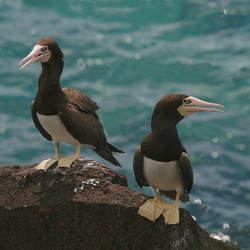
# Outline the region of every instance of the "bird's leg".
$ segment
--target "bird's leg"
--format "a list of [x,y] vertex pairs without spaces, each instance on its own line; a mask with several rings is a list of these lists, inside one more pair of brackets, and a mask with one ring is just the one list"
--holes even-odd
[[154,222],[164,211],[168,205],[166,201],[160,197],[155,187],[152,187],[154,194],[154,198],[152,199],[147,200],[147,202],[143,204],[140,208],[138,212],[141,216],[145,217],[150,220]]
[[76,152],[73,156],[67,157],[61,157],[58,162],[58,166],[56,167],[66,167],[70,168],[71,164],[77,159],[80,157],[81,145],[79,144],[78,143]]
[[176,192],[176,198],[173,204],[168,204],[168,206],[162,214],[164,216],[165,220],[165,224],[178,224],[179,222],[179,203],[180,193],[178,192]]
[[60,145],[59,142],[54,142],[55,148],[55,157],[44,160],[39,164],[38,165],[36,168],[36,170],[42,169],[46,171],[47,169],[60,159],[61,155],[60,157],[59,149]]

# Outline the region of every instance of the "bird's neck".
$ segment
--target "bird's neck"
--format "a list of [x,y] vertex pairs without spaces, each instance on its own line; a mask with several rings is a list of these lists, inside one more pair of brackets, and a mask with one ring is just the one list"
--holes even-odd
[[51,92],[55,91],[56,92],[61,91],[60,82],[60,77],[62,73],[63,67],[63,62],[59,64],[48,64],[42,63],[42,70],[41,74],[39,78],[39,87],[38,92]]
[[35,101],[36,107],[37,112],[41,114],[47,115],[54,114],[58,113],[59,107],[66,104],[67,100],[64,93],[61,88],[60,83],[60,78],[63,68],[63,63],[59,64],[51,64],[45,63],[47,64],[42,64],[42,70],[41,74],[39,78],[39,85],[38,90]]
[[158,161],[162,161],[166,162],[178,159],[183,151],[183,148],[181,142],[179,138],[178,133],[176,126],[170,126],[163,129],[155,129],[149,134],[145,137],[141,145],[142,149],[144,155],[150,158]]

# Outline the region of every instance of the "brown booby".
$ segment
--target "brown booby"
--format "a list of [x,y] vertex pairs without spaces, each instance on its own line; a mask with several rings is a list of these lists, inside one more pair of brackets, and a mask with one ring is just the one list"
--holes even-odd
[[[35,62],[41,62],[42,70],[39,80],[38,91],[34,101],[31,103],[31,111],[33,120],[36,127],[39,131],[46,139],[54,142],[55,146],[55,157],[42,161],[37,167],[37,169],[47,169],[56,162],[58,161],[58,167],[70,167],[73,161],[80,157],[80,150],[81,146],[87,146],[93,149],[99,155],[106,160],[117,166],[121,166],[119,162],[113,157],[112,152],[125,153],[107,142],[103,127],[96,112],[99,107],[96,103],[85,94],[73,88],[60,88],[60,78],[64,64],[62,51],[54,39],[47,37],[39,40],[34,47],[28,56],[21,60],[20,64],[30,59],[19,69],[21,69]],[[61,157],[59,151],[59,146],[60,142],[76,145],[77,149],[75,155],[68,157]]]
[[[133,166],[135,177],[140,187],[147,186],[151,186],[154,194],[154,198],[149,200],[141,206],[138,212],[141,215],[154,222],[161,214],[164,216],[166,224],[179,224],[179,211],[178,206],[179,200],[184,203],[189,201],[189,194],[193,185],[193,173],[190,161],[185,148],[182,144],[179,138],[176,126],[178,122],[182,120],[186,116],[197,112],[206,111],[218,112],[223,110],[203,107],[201,106],[216,106],[225,108],[219,104],[206,102],[194,97],[181,94],[171,94],[163,97],[157,104],[153,112],[151,123],[151,128],[152,132],[147,135],[142,141],[140,146],[135,151]],[[163,195],[171,199],[175,200],[173,204],[169,204],[159,195]]]

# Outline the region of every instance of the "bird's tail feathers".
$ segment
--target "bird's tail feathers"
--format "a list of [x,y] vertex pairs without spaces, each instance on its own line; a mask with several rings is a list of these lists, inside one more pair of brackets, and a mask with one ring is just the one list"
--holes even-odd
[[[177,199],[176,198],[176,191],[166,191],[160,190],[160,194],[165,196],[173,200]],[[182,203],[186,203],[186,202],[190,201],[189,195],[188,195],[186,191],[183,191],[185,192],[180,195],[180,200]]]
[[190,198],[187,192],[185,190],[183,194],[181,194],[180,199],[181,202],[184,203],[191,201],[190,200]]
[[117,148],[111,144],[107,142],[108,146],[110,150],[110,151],[120,153],[125,153],[125,152]]
[[116,166],[123,167],[120,164],[115,158],[109,150],[94,148],[96,149],[93,149],[96,153],[104,159]]

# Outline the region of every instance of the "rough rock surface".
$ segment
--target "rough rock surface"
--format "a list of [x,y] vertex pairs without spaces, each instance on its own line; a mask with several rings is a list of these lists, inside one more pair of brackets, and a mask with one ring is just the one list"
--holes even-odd
[[230,246],[213,238],[194,221],[187,210],[180,208],[180,225],[165,225],[162,216],[154,223],[142,217],[137,214],[138,208],[149,198],[128,188],[126,176],[92,160],[82,158],[75,162],[70,169],[60,168],[49,169],[46,173],[42,170],[35,171],[35,165],[22,167],[18,166],[0,167],[0,250],[16,249],[20,250],[39,249],[167,249],[189,249],[193,250],[216,249],[239,249],[235,246]]

